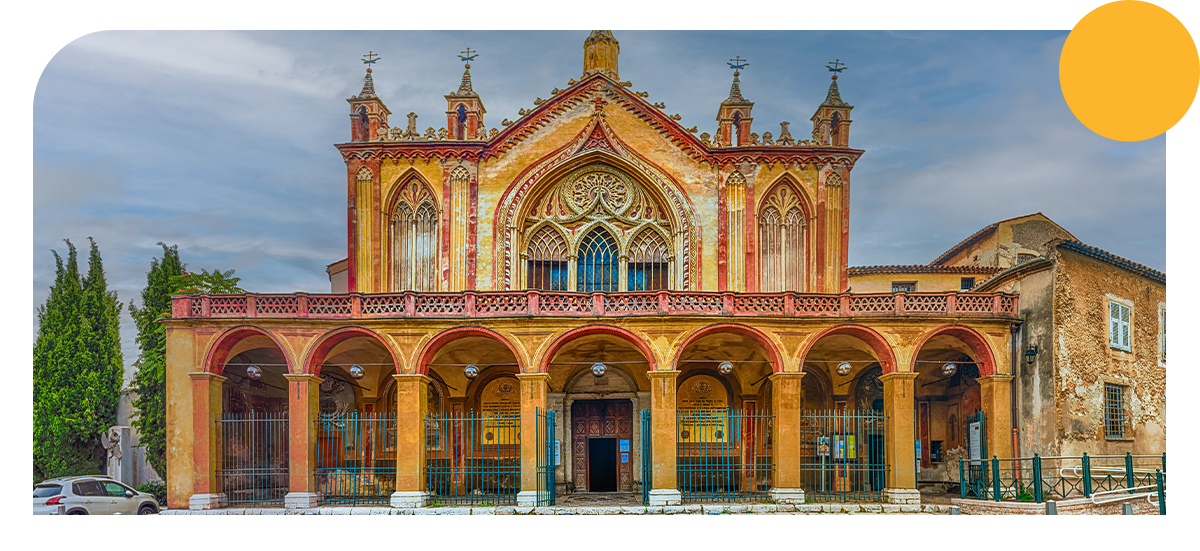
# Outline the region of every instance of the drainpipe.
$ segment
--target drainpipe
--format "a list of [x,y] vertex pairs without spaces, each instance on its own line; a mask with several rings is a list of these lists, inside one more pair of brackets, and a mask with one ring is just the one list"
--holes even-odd
[[1017,341],[1022,325],[1019,323],[1013,323],[1010,328],[1010,373],[1014,376],[1010,381],[1010,401],[1011,407],[1010,416],[1012,427],[1012,448],[1014,457],[1022,457],[1019,450],[1019,424],[1017,414],[1017,384],[1020,355],[1018,353],[1019,349]]

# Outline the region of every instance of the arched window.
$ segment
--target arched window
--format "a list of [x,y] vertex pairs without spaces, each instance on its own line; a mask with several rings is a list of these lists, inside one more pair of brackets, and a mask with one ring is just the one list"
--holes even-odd
[[766,199],[759,221],[760,237],[760,287],[763,292],[805,291],[805,217],[800,207],[799,197],[787,186],[780,187]]
[[561,233],[549,226],[544,226],[531,237],[528,247],[528,267],[527,288],[556,291],[564,291],[568,290],[569,279],[567,257],[567,247]]
[[391,217],[391,232],[393,267],[392,274],[392,289],[396,291],[408,290],[421,291],[437,291],[438,225],[437,211],[427,190],[419,181],[411,180],[401,190]]
[[579,292],[614,292],[618,290],[618,273],[619,265],[616,240],[608,231],[598,227],[594,229],[585,236],[581,243],[578,256],[577,286]]
[[641,291],[664,290],[668,289],[669,275],[668,246],[662,236],[656,232],[648,229],[641,232],[633,241],[630,247],[628,258],[627,286],[629,291]]

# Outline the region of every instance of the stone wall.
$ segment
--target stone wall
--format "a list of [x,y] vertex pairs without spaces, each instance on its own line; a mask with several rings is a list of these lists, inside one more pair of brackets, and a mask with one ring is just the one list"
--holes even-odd
[[[1160,515],[1158,506],[1151,504],[1144,498],[1135,499],[1097,504],[1093,504],[1090,499],[1075,499],[1056,502],[1058,515],[1121,515],[1124,501],[1132,502],[1134,515]],[[1046,503],[1010,502],[1001,502],[967,499],[953,499],[952,503],[960,507],[963,515],[1046,515]]]

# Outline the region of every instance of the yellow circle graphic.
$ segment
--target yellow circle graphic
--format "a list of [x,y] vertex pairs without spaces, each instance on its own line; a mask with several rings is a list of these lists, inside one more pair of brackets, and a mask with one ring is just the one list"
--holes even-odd
[[1146,2],[1127,0],[1106,4],[1090,12],[1072,29],[1062,49],[1059,68],[1060,85],[1069,108],[1086,127],[1107,138],[1123,141],[1138,141],[1155,137],[1173,127],[1189,109],[1200,84],[1200,61],[1194,41],[1182,23],[1166,10]]

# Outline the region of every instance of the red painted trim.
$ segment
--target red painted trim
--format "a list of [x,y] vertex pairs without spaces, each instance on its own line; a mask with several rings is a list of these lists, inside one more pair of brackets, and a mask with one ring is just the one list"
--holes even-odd
[[452,263],[450,258],[451,252],[451,238],[450,229],[452,221],[452,210],[453,200],[450,176],[453,169],[448,165],[443,165],[443,180],[442,184],[443,192],[442,217],[440,253],[442,291],[455,291],[450,286],[450,272]]
[[380,161],[372,161],[372,185],[370,210],[374,215],[374,227],[370,228],[371,249],[375,259],[376,269],[373,270],[374,292],[383,291],[382,276],[383,269],[381,251],[383,236],[380,230],[384,227],[381,223],[380,207],[381,203],[382,173]]
[[762,332],[754,328],[740,324],[728,323],[718,323],[698,329],[688,336],[677,349],[676,355],[673,361],[674,369],[680,370],[678,363],[684,351],[697,340],[713,334],[722,333],[733,333],[749,338],[763,347],[767,358],[772,364],[772,372],[782,372],[784,368],[782,357],[774,342]]
[[360,161],[351,161],[347,163],[348,169],[347,239],[348,255],[347,278],[348,292],[357,292],[357,219],[356,213],[357,193],[357,174],[364,164]]
[[848,254],[849,232],[849,174],[847,173],[842,179],[842,200],[841,223],[842,234],[841,251],[841,262],[838,268],[840,273],[839,292],[845,292],[848,288]]
[[824,280],[825,256],[826,249],[825,228],[827,214],[826,211],[826,203],[825,199],[827,191],[823,178],[818,175],[818,185],[816,205],[816,260],[815,264],[816,274],[816,292],[827,293]]
[[476,273],[478,245],[477,241],[478,221],[478,187],[477,164],[474,173],[469,174],[469,217],[466,235],[467,242],[466,279],[466,290],[476,290]]
[[548,366],[555,356],[565,345],[578,338],[596,334],[613,336],[627,341],[640,351],[649,363],[649,371],[657,370],[654,354],[646,343],[635,334],[625,329],[608,325],[587,325],[570,330],[557,338],[542,356],[538,366],[539,373],[548,373]]
[[380,343],[388,353],[391,358],[396,369],[396,373],[402,373],[395,353],[384,338],[372,330],[357,326],[348,326],[332,330],[322,335],[310,349],[302,364],[304,374],[320,375],[320,364],[324,362],[329,352],[337,345],[351,338],[363,337],[372,339]]
[[509,349],[518,365],[518,372],[523,374],[524,368],[521,357],[517,350],[507,338],[497,332],[487,328],[476,326],[462,326],[445,330],[437,334],[425,344],[417,358],[414,367],[416,374],[429,375],[428,365],[433,359],[443,346],[459,338],[478,337],[488,338],[499,342]]
[[204,357],[203,366],[204,371],[220,375],[223,371],[224,364],[228,361],[228,354],[238,343],[248,337],[255,336],[266,336],[271,339],[283,354],[284,359],[288,363],[287,372],[292,373],[292,367],[289,356],[283,342],[271,332],[261,327],[252,325],[238,325],[228,329],[219,336],[209,348]]
[[995,357],[987,340],[975,330],[969,327],[958,325],[947,325],[934,330],[923,336],[916,348],[916,352],[913,357],[913,362],[910,366],[910,372],[916,372],[916,361],[922,348],[929,339],[939,335],[948,335],[958,339],[971,348],[973,359],[978,366],[981,376],[989,376],[997,374]]
[[728,178],[721,175],[719,170],[717,176],[718,183],[717,204],[717,259],[718,291],[723,292],[729,290],[729,280],[728,235],[729,231],[728,224],[728,211],[727,200],[728,190],[727,186]]
[[758,214],[756,204],[756,194],[757,178],[750,178],[747,183],[746,190],[746,203],[744,213],[743,227],[745,234],[744,240],[745,246],[745,266],[744,273],[746,278],[744,292],[760,292],[757,268],[757,256],[756,248],[757,242]]
[[847,324],[829,328],[823,331],[816,337],[809,341],[800,356],[800,369],[803,371],[805,361],[809,352],[823,338],[834,335],[848,335],[858,338],[872,348],[876,358],[880,363],[884,374],[892,373],[897,371],[897,366],[894,354],[889,343],[876,331],[866,326]]

